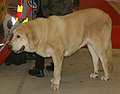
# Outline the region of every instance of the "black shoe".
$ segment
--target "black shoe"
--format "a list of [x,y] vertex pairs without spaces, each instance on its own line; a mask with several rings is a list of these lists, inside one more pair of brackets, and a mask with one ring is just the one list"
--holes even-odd
[[39,77],[44,77],[44,73],[43,70],[41,70],[37,68],[33,67],[35,68],[29,70],[28,73],[29,75]]
[[54,71],[54,64],[52,62],[51,65],[47,66],[46,65],[46,70],[50,71]]

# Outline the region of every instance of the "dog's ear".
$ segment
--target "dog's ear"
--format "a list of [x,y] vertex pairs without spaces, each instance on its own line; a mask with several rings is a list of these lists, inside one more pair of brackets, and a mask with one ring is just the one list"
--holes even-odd
[[36,49],[34,48],[36,47],[38,43],[38,39],[36,33],[32,31],[27,31],[27,34],[26,34],[30,48],[32,49]]

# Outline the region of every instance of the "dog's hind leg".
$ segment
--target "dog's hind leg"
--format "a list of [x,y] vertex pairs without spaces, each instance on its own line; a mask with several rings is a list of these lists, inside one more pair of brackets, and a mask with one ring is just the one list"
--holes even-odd
[[106,46],[103,44],[106,44],[99,41],[96,46],[96,44],[93,43],[92,42],[92,46],[94,44],[94,49],[95,47],[96,52],[102,63],[103,71],[104,69],[104,74],[101,78],[101,80],[107,81],[108,79],[109,81],[110,71],[112,71],[112,60],[111,62],[112,58],[112,54],[111,43],[107,43],[110,44]]
[[111,42],[110,42],[108,47],[105,51],[104,49],[104,53],[101,53],[100,58],[102,62],[102,64],[104,71],[104,76],[100,77],[102,78],[100,79],[105,81],[109,80],[109,76],[112,71],[113,71],[112,58],[112,49]]
[[108,47],[107,52],[108,64],[108,68],[110,73],[112,73],[113,69],[112,60],[112,43],[110,41],[109,45],[109,49]]
[[99,69],[99,59],[97,54],[95,50],[89,42],[87,45],[93,60],[94,72],[90,74],[90,78],[97,78],[99,75],[99,71],[98,73]]

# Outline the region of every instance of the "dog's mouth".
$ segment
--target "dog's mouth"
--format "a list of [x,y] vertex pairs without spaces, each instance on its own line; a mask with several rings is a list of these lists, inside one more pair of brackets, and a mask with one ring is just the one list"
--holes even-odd
[[20,53],[24,51],[25,47],[24,45],[17,51],[16,52],[16,53]]

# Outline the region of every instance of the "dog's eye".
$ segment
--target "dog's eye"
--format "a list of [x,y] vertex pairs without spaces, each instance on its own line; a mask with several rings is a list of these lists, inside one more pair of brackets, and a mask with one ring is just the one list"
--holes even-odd
[[20,38],[20,35],[17,35],[17,38]]

